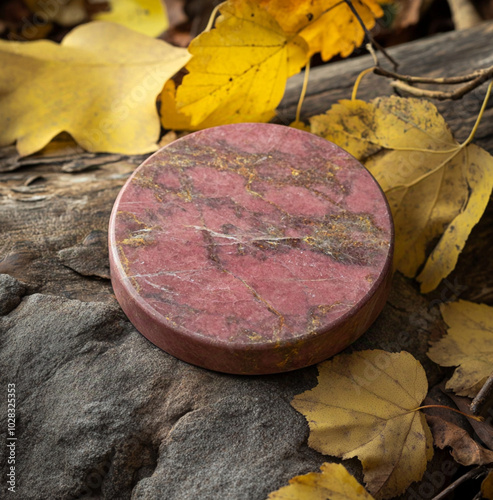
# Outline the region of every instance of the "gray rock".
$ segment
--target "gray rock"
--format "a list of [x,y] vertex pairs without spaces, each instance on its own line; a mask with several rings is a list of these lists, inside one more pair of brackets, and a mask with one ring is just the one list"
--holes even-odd
[[21,299],[26,292],[26,287],[24,284],[7,274],[0,274],[0,315],[8,314],[11,311],[20,303]]
[[175,424],[162,444],[157,466],[152,476],[141,481],[134,490],[132,499],[152,499],[185,500],[191,498],[210,500],[221,498],[236,500],[265,499],[271,491],[278,489],[290,477],[318,469],[321,460],[313,453],[309,453],[304,444],[308,436],[306,425],[302,416],[296,413],[288,403],[278,396],[235,396],[225,397],[212,405],[187,413]]
[[108,252],[108,234],[106,231],[94,230],[86,236],[81,244],[58,251],[58,256],[64,265],[69,268],[84,276],[95,277],[110,279],[110,272]]
[[[0,318],[0,372],[3,384],[15,383],[17,399],[17,495],[24,500],[96,498],[111,499],[229,499],[262,500],[294,476],[317,470],[322,462],[333,460],[307,447],[308,424],[290,405],[292,397],[316,385],[316,367],[278,375],[253,377],[227,375],[206,370],[182,362],[153,346],[127,320],[116,302],[85,302],[44,294],[26,296],[11,313]],[[407,349],[424,361],[428,331],[437,322],[437,314],[427,310],[427,305],[404,279],[397,276],[389,303],[375,324],[351,349],[364,349],[382,346],[391,350]],[[423,323],[423,332],[403,322],[413,312]],[[361,480],[361,469],[356,459],[344,464]],[[6,448],[1,447],[0,468],[6,470]],[[4,410],[0,416],[0,434],[8,427]]]
[[[27,298],[11,314],[0,319],[0,372],[5,383],[15,383],[17,399],[17,494],[22,499],[130,498],[132,494],[136,498],[214,498],[217,492],[224,498],[260,498],[288,481],[291,476],[318,468],[324,458],[306,446],[307,428],[304,418],[289,406],[292,396],[315,382],[315,368],[275,377],[235,377],[207,371],[184,363],[154,347],[132,327],[115,304],[88,303],[35,293]],[[2,433],[6,426],[6,412],[2,412],[0,423]],[[6,454],[2,447],[0,466],[5,471]]]

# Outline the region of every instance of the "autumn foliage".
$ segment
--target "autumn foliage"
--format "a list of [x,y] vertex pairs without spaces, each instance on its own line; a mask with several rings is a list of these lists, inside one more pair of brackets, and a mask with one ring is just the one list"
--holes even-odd
[[[325,61],[336,55],[346,57],[365,40],[361,21],[369,31],[384,11],[376,0],[353,0],[359,20],[347,3],[334,0],[229,0],[221,4],[215,24],[192,41],[188,49],[173,46],[129,28],[104,20],[81,25],[69,33],[60,44],[42,40],[27,43],[0,41],[0,109],[0,147],[16,143],[19,154],[28,155],[41,151],[56,135],[67,131],[78,144],[90,152],[112,152],[130,155],[156,151],[162,128],[184,132],[236,122],[265,122],[274,118],[289,78],[302,70],[316,53]],[[341,146],[365,164],[385,192],[393,215],[396,235],[394,268],[409,278],[416,278],[424,294],[434,290],[453,270],[471,232],[485,210],[493,188],[493,156],[471,142],[481,117],[466,142],[459,143],[434,105],[425,99],[382,96],[368,103],[354,97],[332,106],[326,113],[311,118],[307,129]],[[402,494],[413,481],[420,481],[433,454],[433,445],[452,448],[459,463],[491,463],[493,452],[481,447],[462,429],[431,419],[431,431],[421,406],[429,388],[423,366],[411,354],[373,350],[340,355],[319,365],[318,386],[294,398],[291,405],[306,417],[310,430],[309,445],[323,454],[344,459],[357,457],[362,465],[367,492],[342,465],[324,464],[320,471],[298,476],[268,497],[273,500],[324,498],[351,499],[389,498]],[[456,367],[446,388],[461,396],[475,397],[490,375],[493,362],[493,312],[489,306],[462,301],[441,305],[441,313],[449,331],[432,345],[427,356],[442,367]],[[485,498],[493,498],[493,477],[490,472],[482,487]],[[153,37],[163,27],[161,23],[152,28]],[[473,452],[464,454],[464,438]],[[182,69],[183,78],[172,78]]]

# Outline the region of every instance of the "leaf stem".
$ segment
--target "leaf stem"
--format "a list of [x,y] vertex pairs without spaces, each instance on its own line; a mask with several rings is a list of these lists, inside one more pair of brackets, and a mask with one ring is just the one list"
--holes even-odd
[[443,405],[438,405],[432,404],[434,405],[426,405],[418,407],[412,410],[413,412],[424,409],[435,408],[441,408],[450,410],[472,419],[482,422],[484,419],[483,417],[465,413],[457,409],[455,409],[451,407]]
[[207,32],[211,30],[215,21],[215,19],[219,9],[225,2],[221,2],[220,4],[216,5],[212,11],[208,21],[207,25],[204,30],[204,32]]
[[360,84],[363,77],[369,73],[374,72],[375,67],[371,67],[362,71],[358,76],[354,84],[351,99],[352,101],[356,100],[357,92]]
[[305,68],[305,70],[303,84],[300,96],[297,107],[296,114],[296,121],[299,122],[300,120],[301,110],[306,93],[309,79],[310,67],[311,61],[309,58]]
[[418,183],[427,178],[438,171],[447,163],[455,157],[462,149],[460,146],[455,149],[451,155],[434,168],[426,172],[417,178],[406,184],[401,184],[397,185],[386,191],[387,192],[393,191],[394,189],[403,188],[408,188]]
[[481,121],[489,99],[492,90],[493,84],[493,79],[489,84],[487,90],[482,106],[477,118],[474,126],[469,136],[466,140],[461,146],[462,148],[468,145],[472,141]]
[[457,154],[466,148],[474,138],[486,108],[493,86],[493,79],[489,85],[480,111],[477,118],[474,126],[468,138],[455,149],[442,151],[438,150],[432,151],[422,150],[413,148],[410,150],[415,151],[441,153],[452,153],[451,156],[446,159],[433,169],[423,174],[419,177],[411,182],[406,184],[399,184],[388,190],[387,192],[400,188],[408,188],[420,182],[434,173],[444,166],[448,162],[454,158]]

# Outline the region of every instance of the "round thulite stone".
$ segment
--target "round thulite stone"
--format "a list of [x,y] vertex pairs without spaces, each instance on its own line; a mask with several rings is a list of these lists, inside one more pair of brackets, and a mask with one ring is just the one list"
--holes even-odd
[[199,131],[176,141],[157,152],[140,166],[122,189],[113,209],[110,225],[110,257],[112,282],[116,296],[126,314],[139,331],[153,343],[182,360],[210,369],[239,374],[261,374],[288,371],[319,362],[347,347],[369,327],[384,306],[390,282],[393,230],[388,206],[381,190],[367,170],[345,151],[320,137],[288,127],[268,124],[237,124]]

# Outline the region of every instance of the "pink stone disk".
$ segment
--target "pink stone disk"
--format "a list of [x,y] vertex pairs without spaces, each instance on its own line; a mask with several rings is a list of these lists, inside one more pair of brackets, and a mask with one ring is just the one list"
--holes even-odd
[[154,154],[138,168],[120,192],[111,215],[109,240],[112,284],[119,303],[135,327],[154,344],[180,359],[209,369],[238,374],[264,374],[293,370],[319,362],[341,351],[365,332],[383,308],[389,290],[393,241],[393,227],[388,205],[377,183],[363,166],[341,148],[317,136],[290,127],[268,124],[236,124],[199,131],[174,142]]

